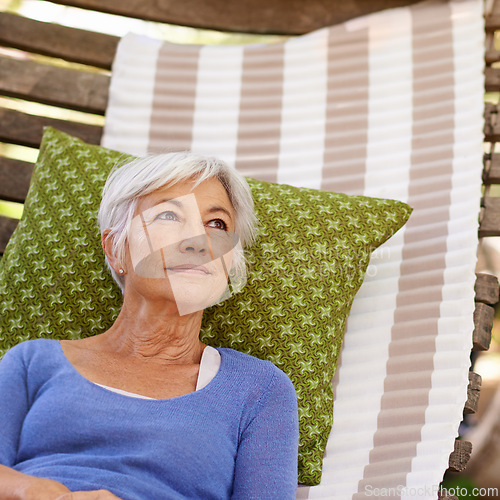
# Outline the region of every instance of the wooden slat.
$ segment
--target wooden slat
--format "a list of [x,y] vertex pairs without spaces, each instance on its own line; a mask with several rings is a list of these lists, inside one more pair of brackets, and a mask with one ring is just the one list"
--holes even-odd
[[495,305],[499,302],[500,298],[500,288],[498,278],[494,275],[481,273],[476,275],[475,290],[475,301],[483,303],[489,305]]
[[485,103],[484,120],[485,118],[484,127],[484,140],[487,142],[500,142],[500,120],[498,120],[498,111],[496,106],[490,103]]
[[491,333],[493,325],[494,315],[494,308],[491,306],[477,302],[475,306],[474,317],[473,346],[473,351],[481,351],[488,350],[491,342]]
[[487,65],[490,65],[496,62],[500,61],[500,51],[494,50],[495,49],[491,49],[486,51],[485,56],[485,61]]
[[469,383],[467,391],[467,400],[464,409],[464,414],[472,414],[477,412],[480,394],[481,382],[481,376],[478,374],[473,372],[469,372]]
[[485,67],[485,90],[488,92],[496,92],[500,91],[500,68]]
[[487,32],[489,32],[494,31],[500,29],[500,15],[496,14],[498,15],[491,15],[486,17],[485,20],[485,28]]
[[27,195],[34,166],[34,164],[18,160],[2,157],[0,157],[0,199],[5,200],[23,203]]
[[31,115],[8,109],[0,108],[0,141],[38,148],[40,144],[45,126],[51,126],[62,131],[80,138],[89,143],[99,145],[102,133],[102,127],[49,118],[40,116]]
[[119,39],[118,37],[71,28],[54,24],[31,20],[14,14],[2,12],[0,16],[0,45],[45,55],[101,68],[110,69]]
[[456,472],[460,472],[464,470],[470,458],[472,450],[472,444],[467,441],[457,439],[455,440],[454,451],[450,454],[449,465],[449,470]]
[[484,155],[484,160],[485,168],[483,172],[483,184],[487,185],[496,184],[500,184],[500,153],[494,153],[492,154],[488,153]]
[[110,77],[105,75],[52,66],[25,60],[17,60],[0,56],[0,95],[24,99],[76,110],[104,115],[107,102]]
[[488,0],[485,4],[485,15],[492,16],[496,15],[500,15],[500,5],[498,5],[498,0],[491,0],[493,1]]
[[458,500],[458,497],[449,494],[444,490],[439,490],[438,493],[438,499],[441,500]]
[[4,253],[6,245],[18,223],[18,220],[1,216],[0,217],[0,254]]
[[483,273],[476,274],[475,291],[475,301],[483,303],[489,305],[495,305],[499,302],[500,298],[500,287],[499,283],[498,278],[494,275]]
[[497,386],[489,401],[484,407],[482,414],[476,425],[469,430],[468,435],[474,447],[474,452],[468,465],[467,472],[472,477],[482,482],[491,478],[498,477],[498,462],[492,458],[500,456],[500,390]]
[[491,236],[500,236],[500,198],[492,197],[489,196],[482,199],[482,210],[480,219],[479,235],[480,237]]
[[293,35],[306,33],[326,26],[340,23],[358,16],[385,9],[413,4],[418,0],[349,0],[341,2],[337,0],[258,0],[235,1],[218,0],[192,0],[188,1],[170,0],[140,0],[56,0],[55,3],[68,5],[131,17],[135,17],[165,23],[235,32],[281,34]]

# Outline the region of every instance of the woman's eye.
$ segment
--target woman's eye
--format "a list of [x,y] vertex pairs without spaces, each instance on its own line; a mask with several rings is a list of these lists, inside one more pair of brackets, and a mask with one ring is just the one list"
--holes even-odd
[[222,230],[227,231],[227,226],[225,222],[221,219],[214,219],[210,221],[209,221],[207,225],[213,228]]
[[155,217],[155,220],[178,220],[178,218],[176,214],[174,212],[170,211],[166,211],[159,214]]

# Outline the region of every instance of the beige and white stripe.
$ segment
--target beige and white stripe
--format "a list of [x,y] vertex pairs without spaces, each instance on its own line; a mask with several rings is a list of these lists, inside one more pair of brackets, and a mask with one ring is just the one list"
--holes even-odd
[[218,152],[217,156],[230,164],[234,164],[237,156],[239,110],[243,59],[241,50],[237,47],[223,47],[224,55],[217,54],[207,48],[201,48],[199,55],[197,78],[197,91],[195,97],[193,132],[192,142],[188,147],[194,150],[203,151],[210,149]]
[[224,158],[246,175],[272,181],[336,191],[405,200],[416,209],[407,226],[373,255],[367,277],[353,304],[334,387],[336,396],[333,430],[325,454],[322,485],[298,488],[297,498],[356,499],[380,493],[395,498],[434,499],[455,440],[465,402],[474,304],[473,288],[481,175],[483,22],[480,2],[473,0],[438,0],[378,13],[274,45],[226,46],[177,46],[128,35],[120,44],[114,67],[103,145],[135,154],[188,148]]
[[[273,46],[251,46],[242,48],[243,60],[243,69],[239,112],[237,154],[235,165],[242,173],[267,181],[276,182],[279,157],[282,104],[282,86],[284,65],[283,61],[284,47],[281,43]],[[217,151],[210,149],[213,154],[217,155]],[[210,48],[217,52],[216,48]],[[261,77],[266,74],[266,78]]]

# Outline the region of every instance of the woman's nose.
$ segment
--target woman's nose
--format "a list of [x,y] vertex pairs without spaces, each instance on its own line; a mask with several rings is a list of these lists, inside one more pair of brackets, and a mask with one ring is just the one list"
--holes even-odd
[[189,237],[181,241],[180,246],[180,251],[184,253],[189,253],[191,252],[197,254],[205,255],[209,250],[208,238],[206,234]]

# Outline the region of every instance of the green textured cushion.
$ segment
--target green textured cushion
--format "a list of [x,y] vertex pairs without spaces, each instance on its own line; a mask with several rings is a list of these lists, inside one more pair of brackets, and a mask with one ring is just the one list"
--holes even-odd
[[[332,424],[333,405],[332,382],[343,337],[346,320],[354,297],[362,282],[371,252],[397,231],[408,219],[412,209],[402,202],[339,194],[248,179],[253,193],[260,226],[258,241],[248,253],[249,270],[247,284],[243,291],[205,312],[201,338],[210,345],[229,347],[270,360],[289,375],[297,390],[300,422],[299,481],[304,484],[319,484],[323,454]],[[0,265],[0,349],[4,351],[18,342],[39,337],[63,339],[94,335],[109,328],[120,309],[121,294],[105,267],[96,220],[102,186],[112,166],[125,155],[83,142],[51,128],[46,128],[22,219],[10,241]]]

